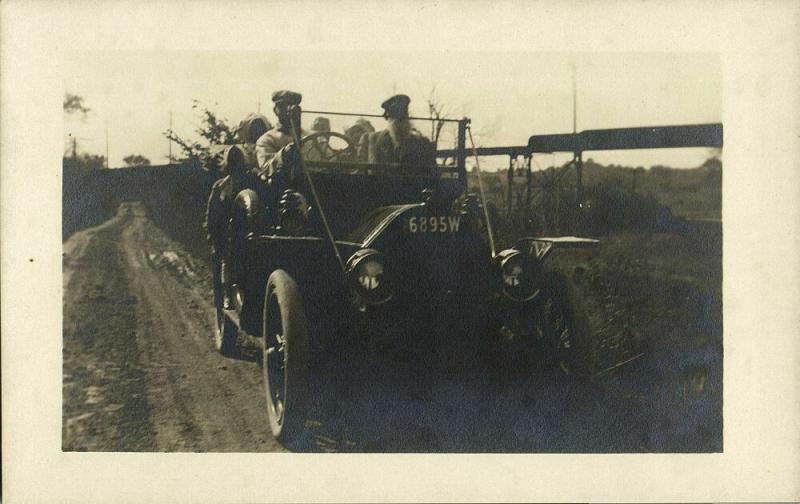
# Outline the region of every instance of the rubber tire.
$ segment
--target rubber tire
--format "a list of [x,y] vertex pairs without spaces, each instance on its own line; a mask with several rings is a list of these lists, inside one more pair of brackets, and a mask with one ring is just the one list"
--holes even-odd
[[[310,352],[307,323],[301,294],[296,283],[286,271],[276,270],[269,277],[265,291],[263,315],[263,328],[262,367],[270,428],[275,438],[283,444],[295,439],[304,431],[305,421],[308,415]],[[269,342],[269,305],[274,297],[278,301],[284,339],[283,402],[283,413],[279,416],[271,392],[269,362],[267,355],[267,346]]]
[[218,261],[215,262],[213,275],[215,311],[216,311],[216,319],[214,335],[214,345],[216,350],[222,355],[226,357],[234,357],[236,350],[236,346],[238,335],[238,331],[234,323],[228,319],[223,310],[223,299],[222,286],[219,277],[219,268]]
[[544,349],[545,354],[552,359],[552,363],[566,369],[569,373],[584,377],[592,377],[596,370],[595,342],[591,330],[587,313],[581,297],[576,288],[566,275],[558,272],[546,272],[543,281],[543,295],[552,298],[555,304],[559,305],[571,335],[571,350],[563,359],[559,359],[552,347]]

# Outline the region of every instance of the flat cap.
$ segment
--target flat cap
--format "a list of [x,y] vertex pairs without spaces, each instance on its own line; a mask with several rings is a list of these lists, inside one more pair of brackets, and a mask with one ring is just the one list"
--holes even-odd
[[272,101],[277,104],[278,103],[286,103],[290,105],[299,105],[302,99],[302,94],[287,90],[281,90],[273,93],[272,96]]
[[384,110],[384,117],[408,117],[408,107],[411,100],[407,95],[399,94],[391,97],[382,103],[381,106]]
[[313,122],[311,129],[317,132],[330,132],[331,130],[330,126],[330,122],[328,118],[319,116]]

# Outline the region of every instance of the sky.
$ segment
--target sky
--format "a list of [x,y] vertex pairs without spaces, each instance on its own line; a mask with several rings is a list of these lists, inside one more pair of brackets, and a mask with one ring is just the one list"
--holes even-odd
[[[427,115],[426,100],[432,95],[450,117],[470,117],[478,146],[525,145],[532,134],[569,133],[573,128],[573,67],[575,76],[577,131],[589,129],[721,122],[722,85],[719,58],[713,54],[693,53],[374,52],[328,52],[100,51],[72,53],[63,68],[65,92],[82,96],[90,113],[64,116],[65,146],[72,136],[76,137],[79,151],[105,154],[107,124],[110,167],[123,166],[122,158],[130,154],[141,154],[156,164],[166,163],[169,145],[163,134],[172,116],[173,129],[180,135],[191,137],[200,120],[191,103],[196,99],[233,123],[259,109],[273,121],[271,92],[286,88],[302,93],[304,109],[380,114],[380,103],[392,94],[403,93],[411,96],[411,115]],[[602,163],[649,167],[658,164],[682,168],[695,167],[718,152],[704,148],[587,152],[583,156]],[[538,166],[563,163],[571,157],[567,155],[536,155],[534,160]],[[481,158],[482,167],[490,169],[507,166],[508,158]],[[333,130],[340,130],[356,118],[332,119]],[[382,129],[384,120],[375,117],[372,124]],[[430,126],[418,122],[416,126],[425,133]]]

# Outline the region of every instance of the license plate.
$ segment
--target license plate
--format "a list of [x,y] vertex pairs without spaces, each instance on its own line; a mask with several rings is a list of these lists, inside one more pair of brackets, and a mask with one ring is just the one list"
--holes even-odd
[[461,215],[453,216],[429,216],[409,217],[406,224],[406,228],[409,233],[455,233],[459,231]]

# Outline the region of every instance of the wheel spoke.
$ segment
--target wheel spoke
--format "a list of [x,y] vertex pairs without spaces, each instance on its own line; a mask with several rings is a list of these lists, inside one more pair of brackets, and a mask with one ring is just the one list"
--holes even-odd
[[558,342],[558,346],[559,350],[564,351],[570,351],[572,347],[572,344],[569,330],[565,327],[561,332],[559,336]]

